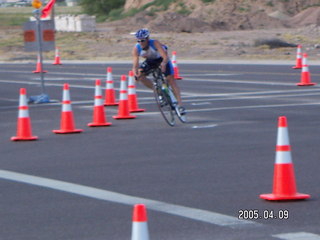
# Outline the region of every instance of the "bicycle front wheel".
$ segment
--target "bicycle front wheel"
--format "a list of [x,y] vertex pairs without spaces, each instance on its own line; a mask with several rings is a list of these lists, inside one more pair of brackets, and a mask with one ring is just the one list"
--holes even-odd
[[177,116],[182,123],[187,123],[187,118],[185,114],[183,116],[180,112],[178,106],[175,107],[175,111],[177,115]]
[[175,124],[174,111],[171,106],[169,97],[162,91],[160,87],[155,87],[154,90],[154,94],[157,105],[161,113],[161,114],[165,120],[170,126],[174,126]]

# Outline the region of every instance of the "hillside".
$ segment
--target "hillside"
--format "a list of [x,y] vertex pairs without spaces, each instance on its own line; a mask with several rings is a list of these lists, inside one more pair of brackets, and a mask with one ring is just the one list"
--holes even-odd
[[[131,59],[131,52],[136,40],[129,33],[143,27],[149,28],[153,37],[158,39],[169,46],[170,51],[178,51],[178,59],[190,59],[209,60],[226,59],[255,60],[262,59],[295,60],[296,44],[303,44],[303,50],[309,53],[309,59],[320,59],[320,0],[213,0],[209,3],[205,3],[201,0],[127,0],[125,7],[126,12],[136,12],[137,14],[122,20],[97,24],[97,31],[92,33],[56,32],[56,44],[60,49],[60,54],[62,61],[69,60],[97,60],[101,61]],[[3,33],[0,37],[0,61],[28,61],[35,62],[37,58],[37,52],[25,52],[23,46],[23,39],[21,27],[0,27]],[[54,60],[54,52],[52,51],[44,54],[46,60],[50,61]],[[278,39],[277,46],[267,44]],[[283,44],[279,40],[290,45]]]
[[125,11],[129,12],[134,10],[138,12],[134,17],[120,21],[123,27],[142,26],[162,32],[172,31],[175,32],[202,32],[222,30],[237,30],[260,29],[265,29],[285,27],[300,27],[309,24],[313,24],[320,25],[320,11],[313,11],[308,14],[308,21],[302,17],[296,16],[300,13],[310,8],[317,9],[320,5],[320,0],[210,0],[168,0],[164,1],[154,0],[127,0],[125,6]]

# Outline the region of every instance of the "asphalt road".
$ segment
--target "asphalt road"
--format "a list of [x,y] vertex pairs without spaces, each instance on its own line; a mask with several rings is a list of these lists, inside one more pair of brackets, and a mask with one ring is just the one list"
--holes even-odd
[[[120,74],[128,74],[130,64],[64,64],[60,66],[45,64],[45,86],[50,99],[58,102],[47,104],[29,104],[33,135],[39,136],[39,140],[30,142],[11,142],[10,137],[16,135],[19,89],[26,88],[29,97],[41,94],[40,75],[32,73],[36,64],[0,64],[0,143],[0,238],[4,240],[115,240],[130,239],[132,222],[132,209],[134,204],[141,203],[147,205],[150,240],[213,240],[320,239],[319,220],[320,166],[319,162],[320,84],[320,66],[310,66],[311,81],[318,84],[314,86],[298,87],[301,71],[291,69],[290,65],[202,64],[179,64],[180,74],[184,79],[178,82],[182,92],[184,104],[188,112],[188,123],[183,124],[178,121],[175,127],[168,127],[158,112],[151,91],[137,84],[139,106],[148,109],[143,113],[136,113],[137,118],[130,120],[116,120],[112,118],[118,111],[117,107],[105,107],[107,118],[113,126],[101,128],[90,128],[86,126],[92,119],[95,79],[105,80],[107,66],[112,66],[116,90],[118,95]],[[274,169],[278,116],[287,116],[291,148],[298,191],[312,195],[309,200],[301,201],[271,202],[260,199],[259,194],[272,192],[272,181]],[[62,88],[64,83],[70,83],[70,92],[76,127],[85,130],[81,134],[56,135],[51,131],[60,127]],[[259,218],[243,220],[238,217],[245,211],[259,211]],[[278,219],[265,218],[263,213],[274,214]],[[288,219],[280,219],[283,213],[288,213]]]

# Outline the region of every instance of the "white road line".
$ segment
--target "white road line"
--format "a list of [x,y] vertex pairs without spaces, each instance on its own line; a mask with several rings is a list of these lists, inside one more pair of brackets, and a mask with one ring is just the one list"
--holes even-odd
[[96,199],[118,203],[128,205],[133,205],[138,203],[145,204],[148,209],[183,217],[216,225],[230,227],[240,227],[253,226],[257,227],[263,225],[253,221],[239,220],[238,218],[222,214],[199,209],[187,207],[153,200],[118,193],[100,189],[77,184],[35,176],[4,170],[0,170],[0,178],[4,179],[38,186],[71,193]]
[[[5,80],[0,80],[1,83],[20,84],[35,85],[39,85],[42,83],[38,80],[33,80],[25,81],[19,80],[21,81]],[[73,84],[71,83],[70,87],[79,88],[92,89],[96,88],[95,87],[93,83],[92,86],[84,85]],[[48,86],[54,86],[61,87],[64,85],[61,83],[50,83],[46,82],[45,85]]]
[[[74,76],[89,77],[93,77],[102,78],[102,79],[106,77],[106,74],[102,74],[88,73],[77,73],[67,72],[63,72],[51,71],[53,72],[48,72],[48,74],[53,75],[69,75]],[[0,70],[0,72],[11,73],[21,73],[26,74],[26,71],[19,71],[15,70],[15,71]],[[119,77],[120,79],[120,75],[114,75],[113,73],[113,77]],[[36,76],[38,75],[33,75]],[[46,76],[45,79],[47,78]],[[82,80],[81,78],[80,80]],[[88,78],[87,80],[89,80]],[[30,72],[31,74],[31,71]]]
[[186,78],[185,81],[195,81],[200,82],[198,81],[205,82],[215,82],[232,83],[248,84],[263,85],[274,85],[287,86],[291,86],[294,84],[290,83],[278,82],[264,81],[246,80],[240,80],[222,79],[210,79],[192,78]]
[[[234,93],[225,93],[221,94],[217,93],[210,94],[206,93],[207,94],[197,93],[183,92],[182,95],[186,97],[191,97],[196,98],[200,97],[204,98],[211,97],[226,97],[225,100],[235,99],[258,98],[273,98],[274,96],[275,95],[266,96],[248,97],[251,95],[257,95],[281,93],[288,93],[286,94],[280,95],[276,95],[276,97],[283,96],[283,97],[298,96],[302,96],[315,95],[320,89],[314,89],[310,90],[294,90],[289,92],[292,93],[296,92],[298,94],[291,94],[290,95],[288,91],[266,91],[256,92]],[[31,82],[6,80],[0,80],[0,82],[7,83],[15,84],[17,83],[21,84],[36,85],[40,85],[40,81],[35,81]],[[95,87],[93,83],[92,86],[75,84],[71,84],[71,88],[92,89],[96,88]],[[62,87],[62,83],[48,83],[47,81],[46,86],[51,86]],[[151,93],[152,95],[152,91],[148,89],[139,89],[135,90],[138,92]],[[212,99],[213,100],[224,100],[220,98],[216,98],[218,99]],[[312,93],[300,93],[303,92],[308,92],[308,91]],[[245,96],[241,98],[237,96]],[[115,88],[115,90],[120,90],[117,88]],[[197,100],[199,101],[203,101],[203,99],[201,100]],[[206,99],[206,100],[210,100],[210,99]]]
[[[318,96],[318,94],[316,93],[306,93],[304,94],[298,94],[300,95],[294,94],[280,94],[268,95],[252,96],[251,97],[249,93],[247,96],[234,96],[224,97],[211,97],[205,98],[207,97],[203,97],[200,99],[196,99],[196,97],[187,97],[183,98],[183,102],[192,102],[191,106],[192,104],[193,106],[200,105],[210,105],[208,104],[198,104],[195,102],[211,101],[209,102],[224,101],[236,100],[253,99],[271,99],[290,98],[294,97],[311,96]],[[299,102],[313,101],[315,100],[301,99],[301,101]],[[297,101],[297,98],[291,100],[296,101]]]
[[298,232],[296,233],[288,233],[273,235],[271,236],[278,238],[286,240],[320,240],[320,235],[315,234],[311,233],[303,232]]
[[195,73],[191,74],[184,74],[184,77],[191,76],[235,76],[244,75],[241,73],[228,73],[230,74],[226,73]]
[[[253,92],[221,93],[195,93],[184,91],[182,93],[183,96],[190,97],[204,97],[202,98],[210,97],[226,97],[230,96],[231,97],[257,95],[261,95],[265,94],[269,95],[279,93],[289,93],[282,96],[291,96],[289,95],[287,94],[291,93],[297,93],[297,96],[303,96],[300,94],[304,93],[304,95],[310,95],[308,94],[304,92],[311,92],[310,94],[311,96],[313,92],[315,94],[320,91],[319,87],[307,90],[307,89],[296,90],[284,91],[279,90],[275,91],[261,91]],[[0,82],[4,83],[17,84],[40,85],[40,81],[39,80],[27,81],[17,80],[19,81],[7,80],[0,80]],[[72,88],[92,89],[96,88],[95,87],[93,83],[92,86],[75,84],[70,83]],[[55,86],[60,87],[63,85],[60,83],[54,83],[46,82],[45,85],[48,86]],[[152,93],[152,91],[148,89],[139,89],[139,88],[135,91],[139,92]],[[115,88],[115,90],[120,90],[117,88]]]
[[[42,83],[38,80],[35,79],[33,80],[24,81],[20,80],[15,81],[13,80],[0,80],[0,83],[19,84],[35,85],[39,85]],[[70,84],[70,88],[74,88],[89,89],[93,89],[95,88],[94,81],[92,81],[92,86],[87,85],[83,85],[75,84],[71,82]],[[52,86],[61,87],[62,89],[63,84],[61,83],[55,83],[45,82],[45,85],[48,86]],[[138,89],[135,91],[140,92],[145,92],[152,93],[152,91],[148,89]],[[119,91],[119,88],[113,88],[118,91]],[[68,82],[68,79],[65,80]]]
[[198,125],[192,126],[192,129],[199,129],[208,128],[212,128],[218,126],[217,124],[212,124],[210,125]]
[[221,93],[196,93],[186,92],[182,91],[182,94],[195,97],[216,97],[231,96],[235,97],[236,96],[258,95],[269,95],[273,94],[292,93],[297,93],[298,96],[303,93],[309,93],[307,92],[313,93],[315,94],[319,92],[320,90],[319,88],[308,89],[304,89],[300,88],[299,90],[279,90],[271,91],[273,90],[267,91],[245,92],[241,92]]
[[191,104],[191,105],[196,106],[205,105],[209,105],[213,103],[208,102],[200,102],[196,103],[194,102],[192,103]]
[[287,107],[303,106],[314,105],[320,105],[320,101],[319,103],[313,103],[309,102],[311,103],[301,103],[283,104],[264,105],[243,106],[227,107],[213,108],[195,109],[187,109],[187,113],[190,112],[204,112],[215,111],[223,110],[242,109],[251,109],[268,108]]

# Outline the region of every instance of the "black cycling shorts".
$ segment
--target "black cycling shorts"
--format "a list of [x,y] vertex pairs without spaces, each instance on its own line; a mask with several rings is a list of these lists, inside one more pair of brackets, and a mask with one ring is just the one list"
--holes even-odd
[[[147,59],[140,64],[139,68],[144,70],[141,72],[148,74],[152,68],[153,69],[159,67],[163,59],[161,56],[160,58],[156,59]],[[173,67],[171,62],[170,60],[167,64],[166,68],[166,72],[164,74],[165,76],[172,75],[173,75]]]

